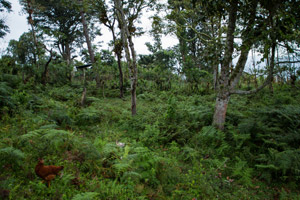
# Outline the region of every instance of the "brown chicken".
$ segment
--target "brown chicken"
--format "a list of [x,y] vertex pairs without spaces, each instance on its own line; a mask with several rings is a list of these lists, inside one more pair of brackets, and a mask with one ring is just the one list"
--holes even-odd
[[65,166],[58,166],[50,165],[46,166],[44,165],[44,161],[43,159],[39,159],[39,161],[35,168],[35,173],[41,178],[45,181],[47,182],[48,187],[50,187],[50,183],[59,173],[64,167]]

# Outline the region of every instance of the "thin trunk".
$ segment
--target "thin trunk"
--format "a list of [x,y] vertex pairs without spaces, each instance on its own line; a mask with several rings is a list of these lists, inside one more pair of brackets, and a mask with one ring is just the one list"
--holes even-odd
[[34,63],[37,67],[39,70],[39,65],[37,59],[38,61],[38,56],[39,52],[38,48],[38,44],[35,31],[34,27],[34,23],[32,17],[33,9],[31,4],[31,0],[28,0],[27,3],[29,17],[28,15],[28,21],[31,27],[31,30],[35,46],[34,59]]
[[118,67],[119,71],[119,82],[120,94],[120,98],[123,98],[124,97],[123,80],[122,64],[121,61],[122,48],[118,46],[116,36],[114,31],[114,27],[112,25],[111,28],[113,39],[115,51],[117,58]]
[[[89,34],[88,27],[85,16],[85,13],[82,7],[80,11],[82,26],[83,24],[83,31],[86,41],[90,58],[92,64],[95,63],[95,59],[94,52],[92,46],[92,45]],[[96,72],[96,84],[97,88],[100,88],[101,84],[100,76],[98,72]],[[81,5],[82,4],[82,0],[80,0]]]
[[[137,72],[136,59],[136,55],[133,42],[131,36],[129,36],[128,39],[133,61],[132,62],[132,66],[133,64],[131,71],[131,103],[132,103],[131,107],[132,111],[132,115],[135,115],[136,113],[136,96],[137,78]],[[128,33],[129,35],[129,32]]]
[[123,98],[124,96],[123,77],[122,67],[121,60],[121,55],[117,54],[117,60],[119,71],[119,80],[120,94],[120,98]]
[[217,91],[218,85],[219,67],[219,59],[216,59],[220,57],[220,55],[219,55],[221,51],[219,49],[219,45],[221,42],[221,17],[219,17],[217,24],[218,30],[218,34],[214,33],[216,32],[214,27],[213,18],[211,20],[211,25],[212,33],[213,37],[218,37],[215,42],[214,46],[214,50],[216,58],[213,61],[213,85],[214,91]]
[[81,99],[81,106],[83,107],[85,105],[86,99],[86,87],[84,87],[84,88]]
[[88,50],[90,57],[91,63],[94,63],[95,61],[94,51],[93,51],[91,42],[89,34],[88,27],[85,17],[85,13],[82,8],[80,12],[81,15],[81,18],[83,27],[83,31],[86,41],[88,49]]
[[66,56],[67,65],[70,65],[71,61],[71,52],[69,44],[66,44],[65,50]]
[[30,23],[32,31],[32,33],[35,45],[34,59],[34,63],[37,67],[39,70],[38,60],[37,62],[38,58],[37,60],[38,55],[37,57],[38,51],[38,46],[37,42],[36,35],[33,24],[31,23]]
[[219,70],[218,72],[219,68],[218,70],[218,65],[216,65],[214,66],[213,77],[213,85],[215,92],[217,90],[218,84],[218,80]]
[[48,66],[50,63],[52,59],[52,48],[50,51],[50,57],[46,64],[45,63],[44,71],[42,75],[42,84],[45,85],[47,84],[48,76],[49,73]]
[[257,78],[256,61],[255,60],[255,49],[252,49],[252,57],[253,65],[254,79],[255,88],[257,88],[258,87]]
[[271,58],[269,69],[268,76],[263,84],[256,89],[248,91],[241,91],[239,90],[231,91],[230,94],[239,94],[246,95],[256,93],[264,88],[268,85],[272,83],[273,79],[274,68],[275,64],[275,54],[276,44],[275,40],[272,44],[271,50],[272,54],[270,60]]

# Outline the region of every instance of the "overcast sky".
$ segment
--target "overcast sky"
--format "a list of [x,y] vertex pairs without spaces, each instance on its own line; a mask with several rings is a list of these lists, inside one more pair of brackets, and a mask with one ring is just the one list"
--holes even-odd
[[[18,40],[21,35],[29,30],[29,27],[27,21],[27,15],[21,12],[21,7],[18,0],[9,0],[12,4],[12,13],[1,13],[0,17],[5,19],[6,24],[9,26],[10,32],[2,39],[0,39],[0,55],[2,55],[6,49],[9,42],[12,39]],[[151,43],[152,39],[147,32],[143,36],[134,39],[135,46],[137,54],[146,54],[151,53],[147,49],[145,43],[150,41]],[[103,41],[101,49],[108,49],[108,42],[112,39],[110,31],[104,26],[100,29],[103,35],[96,38],[94,42],[95,44],[101,41]],[[163,48],[166,48],[173,45],[177,44],[177,40],[174,36],[162,37]],[[141,26],[148,32],[151,28],[150,13],[144,13]]]

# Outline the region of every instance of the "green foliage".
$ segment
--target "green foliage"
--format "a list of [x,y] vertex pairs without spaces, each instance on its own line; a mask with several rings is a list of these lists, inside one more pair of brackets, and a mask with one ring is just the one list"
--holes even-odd
[[86,193],[81,193],[76,195],[71,199],[74,200],[88,200],[97,199],[97,198],[99,195],[99,193],[95,192],[84,192]]
[[0,166],[5,166],[9,167],[10,164],[13,169],[17,169],[22,166],[22,163],[25,157],[24,153],[20,150],[13,147],[5,147],[0,149]]
[[[253,118],[249,118],[240,124],[239,128],[242,134],[248,134],[248,138],[243,141],[249,146],[252,153],[257,152],[257,148],[259,148],[257,161],[256,166],[258,169],[263,171],[263,177],[269,177],[267,178],[270,182],[270,178],[288,177],[297,180],[299,175],[299,167],[296,163],[299,158],[298,146],[297,145],[299,141],[299,129],[300,123],[298,119],[300,111],[298,106],[294,106],[286,105],[288,106],[272,107],[266,107],[255,112]],[[254,158],[252,156],[247,158]]]
[[[247,199],[250,195],[255,199],[271,199],[275,194],[290,199],[298,199],[293,189],[299,179],[299,107],[287,90],[278,94],[270,101],[267,93],[258,97],[233,97],[231,106],[229,106],[226,130],[222,132],[210,126],[213,113],[215,95],[195,95],[187,96],[178,85],[169,91],[148,90],[151,86],[138,96],[138,114],[131,117],[129,96],[123,100],[114,98],[103,98],[102,94],[97,92],[94,82],[87,86],[87,103],[84,108],[77,105],[83,90],[78,83],[57,87],[50,85],[44,87],[29,85],[11,85],[5,82],[1,82],[3,101],[0,135],[1,168],[5,169],[0,172],[2,188],[10,191],[10,198],[15,199],[27,198],[36,199],[43,197],[54,199],[191,199]],[[34,173],[34,168],[39,157],[44,157],[45,165],[64,165],[63,175],[52,180],[50,189]],[[125,143],[124,147],[117,146],[117,142]],[[288,190],[281,189],[281,181]],[[269,180],[273,185],[267,184],[262,180]],[[107,89],[107,94],[114,90]]]
[[101,120],[103,117],[101,112],[95,108],[93,107],[89,107],[81,110],[81,111],[76,117],[77,124],[85,126],[95,124],[101,122]]
[[235,178],[237,178],[239,183],[241,183],[246,186],[252,186],[252,178],[253,168],[249,168],[247,165],[247,162],[240,159],[241,158],[236,157],[237,162],[235,164],[233,168],[233,171],[232,176]]
[[0,82],[0,109],[3,110],[4,108],[5,107],[9,109],[11,109],[15,108],[16,105],[15,104],[12,100],[12,88],[7,85],[8,84],[4,82]]

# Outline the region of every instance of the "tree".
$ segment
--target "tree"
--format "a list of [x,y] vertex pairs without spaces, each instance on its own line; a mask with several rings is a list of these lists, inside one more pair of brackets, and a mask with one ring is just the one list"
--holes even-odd
[[34,58],[34,62],[37,67],[39,67],[38,60],[37,62],[38,58],[39,51],[37,38],[35,29],[35,25],[34,21],[32,17],[32,15],[34,11],[33,5],[31,0],[20,0],[20,4],[22,5],[24,10],[28,13],[28,17],[27,18],[29,23],[31,27],[31,31],[32,33],[35,46]]
[[223,7],[224,1],[200,1],[186,0],[182,1],[174,0],[168,0],[168,8],[172,11],[166,16],[170,23],[169,24],[169,29],[174,31],[179,41],[179,51],[181,56],[179,60],[181,65],[182,73],[187,77],[187,81],[196,85],[201,81],[195,76],[195,72],[207,71],[208,72],[214,74],[214,80],[213,85],[215,89],[217,86],[218,69],[221,61],[221,56],[224,49],[222,46],[222,39],[223,30],[221,26],[222,22],[222,18],[225,14]]
[[[6,24],[5,26],[5,22],[4,19],[0,19],[0,38],[2,38],[9,32],[9,28]],[[9,12],[11,11],[11,3],[5,0],[0,0],[0,12],[3,12],[5,10]]]
[[[280,14],[281,8],[288,8],[290,5],[285,2],[277,0],[271,1],[257,0],[253,0],[245,2],[238,0],[231,0],[226,7],[228,14],[227,31],[226,40],[226,47],[221,66],[221,71],[219,79],[219,84],[213,120],[213,124],[219,129],[223,130],[225,121],[228,103],[232,94],[251,94],[259,91],[272,82],[273,78],[273,71],[275,63],[275,51],[277,43],[282,39],[278,34],[279,30],[278,21],[282,21],[285,15]],[[270,62],[268,68],[268,76],[265,82],[255,90],[245,91],[237,90],[236,87],[243,73],[250,49],[255,44],[260,42],[264,42],[264,52],[265,56],[271,55]],[[239,57],[235,67],[232,66],[233,53],[236,46],[239,53]],[[239,47],[235,42],[235,36],[239,28],[241,41]],[[270,49],[272,53],[268,53]]]
[[[131,109],[133,117],[137,113],[136,108],[136,96],[137,78],[138,80],[137,73],[137,66],[136,53],[134,48],[133,37],[136,34],[137,28],[133,25],[140,16],[143,9],[148,6],[153,2],[149,1],[149,2],[143,0],[135,1],[129,1],[127,2],[119,0],[114,0],[114,4],[116,9],[117,18],[119,23],[123,47],[125,51],[126,58],[130,73],[131,87]],[[124,4],[126,4],[127,8],[123,8]]]
[[[9,44],[7,48],[8,53],[12,56],[17,63],[18,65],[22,66],[23,72],[26,71],[30,78],[31,77],[35,75],[38,77],[40,75],[37,75],[36,70],[38,70],[31,67],[36,64],[35,63],[36,47],[34,42],[32,33],[30,32],[24,32],[20,37],[18,41],[16,40],[10,40]],[[44,44],[43,44],[39,42],[38,45],[39,50],[40,48],[39,55],[42,59],[45,55]]]
[[115,24],[116,24],[117,17],[116,10],[115,8],[109,9],[107,4],[102,0],[98,0],[96,1],[91,1],[91,3],[95,11],[93,12],[97,13],[98,18],[101,23],[107,27],[108,27],[112,34],[113,40],[113,45],[115,54],[117,57],[118,66],[119,72],[119,82],[120,94],[120,98],[124,97],[123,75],[122,66],[121,58],[122,60],[122,50],[123,52],[122,40],[117,36]]
[[67,63],[69,65],[73,57],[71,56],[73,48],[72,46],[75,40],[82,34],[80,30],[81,18],[80,13],[74,7],[74,1],[66,0],[60,0],[56,1],[52,0],[48,1],[48,0],[35,1],[34,6],[36,10],[33,14],[33,18],[36,23],[43,31],[45,33],[49,36],[55,38],[54,44],[58,49],[63,58]]

